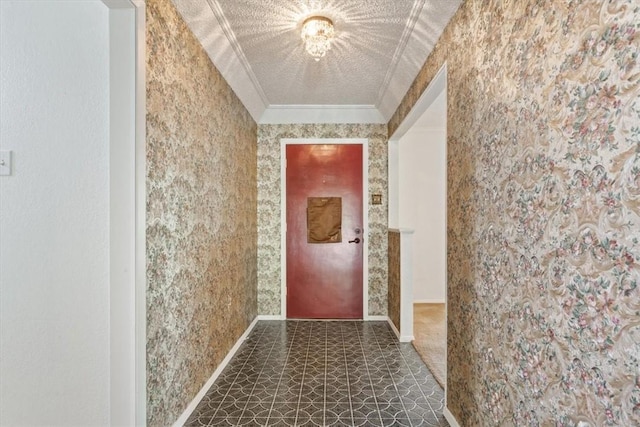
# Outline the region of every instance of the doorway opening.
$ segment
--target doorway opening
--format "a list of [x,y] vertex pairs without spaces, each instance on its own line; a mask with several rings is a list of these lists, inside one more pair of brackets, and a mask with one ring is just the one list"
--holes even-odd
[[446,305],[447,301],[446,232],[446,189],[447,185],[446,164],[446,116],[447,98],[446,63],[439,71],[402,124],[390,139],[389,148],[389,169],[390,193],[389,228],[413,229],[413,246],[411,255],[412,289],[401,289],[402,298],[412,299],[413,304],[407,304],[409,312],[401,315],[412,318],[414,345],[438,382],[446,390]]

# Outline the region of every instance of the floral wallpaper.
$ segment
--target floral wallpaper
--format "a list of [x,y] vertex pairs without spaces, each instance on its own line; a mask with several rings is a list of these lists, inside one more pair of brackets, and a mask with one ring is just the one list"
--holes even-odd
[[257,126],[186,26],[169,0],[146,0],[147,42],[147,309],[147,404],[148,426],[170,426],[183,412],[257,314],[257,153]]
[[[260,125],[258,129],[258,304],[258,313],[262,315],[281,315],[281,220],[280,167],[281,157],[280,139],[285,138],[365,138],[369,139],[369,193],[383,194],[383,205],[369,205],[369,251],[368,255],[369,271],[369,315],[386,315],[387,305],[387,169],[387,129],[385,125],[363,124],[295,124],[293,125]],[[364,195],[370,200],[370,195]]]
[[398,331],[401,331],[400,318],[400,308],[401,304],[400,300],[401,290],[401,233],[396,230],[389,230],[388,235],[388,316]]
[[391,135],[446,60],[448,76],[448,355],[447,406],[461,426],[640,426],[640,44],[640,3],[636,0],[599,1],[589,0],[466,0],[455,15],[389,124]]

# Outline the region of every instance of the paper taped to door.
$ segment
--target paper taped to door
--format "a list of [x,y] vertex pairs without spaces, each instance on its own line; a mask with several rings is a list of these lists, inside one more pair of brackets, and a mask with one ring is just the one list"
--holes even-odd
[[341,197],[307,197],[307,239],[308,243],[338,243],[342,242],[341,235],[342,207]]

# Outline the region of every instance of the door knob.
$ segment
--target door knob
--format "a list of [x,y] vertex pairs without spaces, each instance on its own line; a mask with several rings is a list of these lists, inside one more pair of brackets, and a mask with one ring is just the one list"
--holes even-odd
[[354,243],[358,244],[360,243],[360,239],[356,237],[355,239],[347,241],[349,242],[347,243]]

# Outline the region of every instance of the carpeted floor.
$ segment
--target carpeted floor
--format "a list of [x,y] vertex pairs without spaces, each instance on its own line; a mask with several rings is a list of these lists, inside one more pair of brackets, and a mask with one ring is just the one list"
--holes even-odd
[[433,304],[422,303],[418,304],[414,304],[414,338],[413,345],[439,384],[444,388],[446,381],[446,325],[445,304]]

